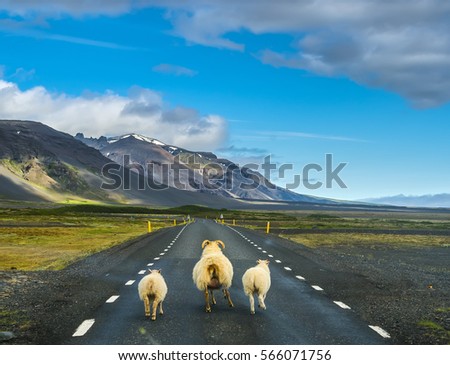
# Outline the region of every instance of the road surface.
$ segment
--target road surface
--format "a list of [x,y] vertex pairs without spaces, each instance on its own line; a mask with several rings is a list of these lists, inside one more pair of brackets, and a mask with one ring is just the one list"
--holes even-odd
[[[79,327],[73,329],[73,336],[62,342],[66,344],[169,344],[177,345],[192,344],[251,344],[266,345],[300,344],[304,345],[323,344],[389,344],[382,329],[373,329],[337,298],[329,298],[325,289],[315,285],[314,277],[305,277],[301,267],[306,264],[305,258],[278,243],[278,238],[271,235],[265,235],[242,228],[222,225],[210,220],[200,220],[185,226],[178,226],[144,238],[146,244],[127,258],[120,266],[107,273],[108,279],[116,282],[117,289],[105,298],[105,303],[89,314]],[[229,308],[225,299],[216,291],[217,305],[212,307],[212,314],[204,311],[204,294],[197,290],[192,280],[192,270],[201,255],[201,243],[206,239],[212,240],[221,239],[226,245],[224,252],[233,264],[234,271],[233,285],[230,290],[235,307]],[[272,285],[266,299],[267,311],[256,308],[256,315],[250,315],[248,298],[243,293],[241,278],[246,269],[255,265],[258,258],[270,260]],[[155,322],[144,317],[144,306],[138,296],[137,284],[148,268],[161,269],[168,286],[168,293],[164,302],[164,316],[158,315]]]

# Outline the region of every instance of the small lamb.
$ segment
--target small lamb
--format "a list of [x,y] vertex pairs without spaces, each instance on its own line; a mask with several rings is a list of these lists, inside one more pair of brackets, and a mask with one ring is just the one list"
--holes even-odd
[[161,270],[150,270],[149,269],[150,273],[142,278],[138,286],[139,296],[142,301],[144,301],[145,313],[145,317],[150,317],[150,301],[153,301],[151,320],[156,320],[156,310],[159,303],[160,308],[159,312],[162,316],[163,312],[162,304],[168,291],[167,286],[163,277],[161,274]]
[[257,292],[259,305],[262,309],[266,310],[265,302],[264,301],[271,284],[270,271],[268,266],[269,264],[269,260],[257,260],[257,265],[254,267],[248,269],[244,274],[242,278],[242,281],[245,294],[249,297],[251,314],[255,314],[254,299],[253,294]]

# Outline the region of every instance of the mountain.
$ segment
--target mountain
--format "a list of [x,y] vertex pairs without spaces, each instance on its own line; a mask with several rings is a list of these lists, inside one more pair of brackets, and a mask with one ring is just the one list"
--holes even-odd
[[362,200],[362,201],[370,203],[401,206],[412,207],[445,208],[450,207],[450,194],[446,193],[430,195],[415,196],[407,196],[402,194],[398,195],[385,197],[375,198],[370,198]]
[[156,139],[133,133],[115,137],[107,138],[103,136],[97,139],[93,138],[85,138],[81,132],[74,137],[87,145],[96,148],[105,156],[121,165],[138,170],[143,174],[154,180],[156,184],[164,184],[180,190],[201,192],[228,198],[236,198],[253,200],[301,202],[319,203],[330,202],[329,200],[298,194],[274,185],[258,172],[247,168],[242,168],[232,161],[220,158],[210,152],[200,152],[192,151],[176,146],[166,144]]
[[[35,201],[50,201],[54,202],[77,201],[114,202],[118,203],[141,204],[163,206],[176,206],[190,204],[208,205],[212,207],[222,207],[231,205],[228,199],[194,192],[183,191],[169,187],[160,186],[158,190],[147,188],[144,177],[115,163],[100,153],[97,149],[90,147],[68,134],[58,131],[38,122],[9,120],[0,120],[0,199]],[[128,177],[129,185],[128,190],[122,186],[111,187],[113,180],[112,178],[122,177],[122,184]],[[104,169],[108,165],[112,172],[108,175]],[[101,187],[105,184],[110,186],[110,190]],[[140,189],[141,185],[145,188]]]

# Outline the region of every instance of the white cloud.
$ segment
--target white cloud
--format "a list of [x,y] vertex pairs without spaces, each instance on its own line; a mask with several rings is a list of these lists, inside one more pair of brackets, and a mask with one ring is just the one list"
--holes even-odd
[[103,15],[116,16],[144,7],[156,7],[167,9],[166,18],[173,23],[172,33],[182,37],[190,43],[242,51],[246,48],[245,42],[240,40],[239,33],[248,32],[258,35],[265,34],[288,34],[295,40],[292,44],[277,45],[278,50],[285,46],[286,52],[276,52],[271,44],[263,46],[259,55],[261,61],[274,66],[294,68],[329,77],[347,77],[358,83],[371,87],[382,88],[396,93],[411,101],[416,107],[434,107],[450,101],[450,38],[445,35],[450,34],[450,2],[439,0],[274,0],[243,1],[239,0],[122,0],[110,1],[40,0],[0,0],[1,8],[11,15],[35,19],[68,15],[75,17]]
[[129,0],[101,0],[91,1],[81,0],[83,1],[75,0],[0,0],[0,8],[5,11],[14,16],[30,17],[38,15],[43,15],[47,17],[58,17],[64,15],[69,15],[77,17],[89,15],[102,15],[115,16],[129,12],[137,1]]
[[153,67],[152,70],[159,73],[167,74],[171,74],[177,76],[187,76],[192,77],[196,75],[197,71],[181,66],[177,65],[167,64],[160,64]]
[[83,132],[86,136],[117,135],[133,132],[156,138],[168,143],[195,150],[210,150],[220,147],[227,137],[227,123],[222,117],[214,115],[201,116],[197,110],[181,107],[165,110],[162,96],[153,90],[137,87],[131,88],[128,96],[122,96],[110,91],[97,95],[70,96],[65,94],[55,94],[48,91],[45,87],[39,86],[22,91],[15,83],[0,80],[0,119],[23,119],[40,121],[56,129],[72,134]]
[[372,87],[383,88],[399,94],[409,100],[417,107],[431,107],[446,103],[450,100],[450,38],[443,35],[450,33],[450,3],[437,0],[420,0],[416,1],[402,0],[391,1],[377,0],[343,0],[338,2],[330,0],[300,1],[292,0],[243,2],[239,0],[194,1],[187,3],[180,1],[170,1],[170,18],[174,26],[174,32],[189,41],[209,46],[242,50],[245,46],[230,40],[230,35],[244,29],[256,34],[278,33],[291,35],[296,40],[287,52],[275,52],[270,44],[258,56],[264,63],[279,67],[296,68],[324,76],[347,77],[358,83]]

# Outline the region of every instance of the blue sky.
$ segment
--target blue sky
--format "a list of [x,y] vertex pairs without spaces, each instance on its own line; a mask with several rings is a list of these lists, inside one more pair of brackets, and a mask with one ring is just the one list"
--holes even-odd
[[[301,185],[296,192],[342,199],[357,199],[399,194],[416,195],[450,192],[449,158],[450,154],[450,55],[449,24],[450,6],[436,0],[382,2],[369,0],[317,1],[230,1],[133,0],[97,1],[41,0],[38,6],[27,0],[0,1],[0,118],[36,119],[67,133],[84,132],[86,136],[113,135],[136,132],[191,149],[210,150],[241,163],[261,163],[268,154],[275,164],[293,164],[293,171],[280,180],[275,171],[271,179],[282,186],[292,181],[294,174],[301,174],[305,165],[315,163],[325,167],[325,154],[332,154],[334,165],[348,163],[339,175],[347,186],[310,190]],[[313,182],[326,180],[322,172],[311,175]]]

